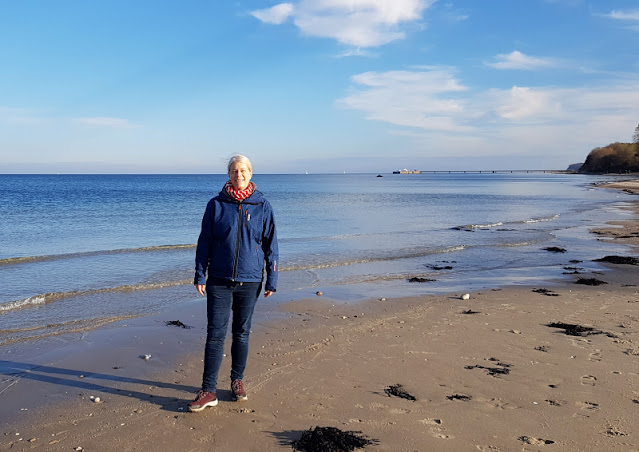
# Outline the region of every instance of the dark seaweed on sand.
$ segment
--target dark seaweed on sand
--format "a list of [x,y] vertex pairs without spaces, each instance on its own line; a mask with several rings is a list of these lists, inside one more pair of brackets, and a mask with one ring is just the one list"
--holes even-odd
[[580,278],[574,283],[577,284],[588,285],[592,286],[596,286],[604,284],[607,284],[607,282],[593,278]]
[[547,247],[542,249],[550,252],[561,253],[565,253],[566,251],[566,249],[558,247]]
[[507,375],[510,373],[510,369],[511,365],[501,362],[496,358],[489,358],[488,361],[495,362],[496,365],[501,367],[490,367],[479,365],[472,365],[465,366],[465,369],[470,370],[476,368],[483,369],[488,371],[488,375],[496,377],[499,375]]
[[188,326],[178,320],[174,320],[176,321],[165,321],[165,324],[168,326],[173,326],[180,327],[185,329],[189,329],[193,327],[189,326]]
[[480,313],[478,311],[474,311],[470,309],[462,311],[462,314],[476,314]]
[[472,400],[472,396],[465,395],[459,394],[455,394],[453,395],[447,396],[447,399],[452,400],[468,401]]
[[533,289],[532,292],[539,293],[548,296],[559,296],[559,294],[555,293],[548,289],[542,288],[538,288],[540,289]]
[[596,262],[605,262],[614,264],[635,265],[639,265],[639,259],[633,257],[621,256],[605,256],[605,257],[598,259],[593,260]]
[[392,385],[386,388],[384,391],[389,397],[394,396],[402,398],[413,401],[417,401],[416,397],[410,394],[404,390],[401,384],[395,384],[397,385]]
[[375,439],[369,439],[361,435],[359,431],[343,431],[337,428],[331,427],[316,427],[303,432],[299,440],[293,441],[292,445],[294,450],[309,452],[347,452],[373,444],[377,444],[379,441]]
[[410,282],[417,282],[421,283],[426,282],[431,282],[436,281],[435,279],[431,279],[418,277],[413,277],[408,280]]
[[575,336],[585,336],[602,334],[603,332],[592,327],[588,327],[576,324],[572,324],[560,322],[553,322],[546,325],[547,326],[553,328],[563,329],[566,335]]
[[429,265],[428,267],[434,270],[451,270],[454,268],[451,266],[443,266]]

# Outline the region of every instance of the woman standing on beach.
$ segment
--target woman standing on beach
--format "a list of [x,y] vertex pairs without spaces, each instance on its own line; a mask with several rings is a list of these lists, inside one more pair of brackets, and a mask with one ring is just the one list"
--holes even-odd
[[248,354],[251,321],[255,305],[262,289],[264,270],[266,274],[264,297],[269,297],[276,290],[278,249],[274,217],[271,205],[251,181],[252,167],[250,160],[242,155],[235,155],[227,162],[229,179],[220,193],[208,202],[203,218],[201,231],[196,248],[196,270],[194,284],[201,295],[207,295],[207,316],[208,322],[202,387],[195,399],[187,405],[190,411],[197,412],[219,403],[216,394],[218,373],[223,358],[224,344],[228,324],[232,310],[231,387],[233,399],[237,401],[247,400],[247,395],[242,382]]

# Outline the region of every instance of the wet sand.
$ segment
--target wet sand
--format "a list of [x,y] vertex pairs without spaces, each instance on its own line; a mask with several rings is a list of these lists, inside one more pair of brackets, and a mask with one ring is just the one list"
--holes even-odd
[[[85,334],[81,340],[39,358],[22,355],[0,357],[15,368],[11,376],[3,375],[0,390],[0,450],[40,450],[131,451],[135,450],[242,451],[291,450],[291,442],[312,426],[331,426],[346,431],[358,431],[379,443],[365,447],[371,451],[511,451],[515,450],[626,451],[639,450],[639,265],[606,264],[601,272],[583,272],[562,283],[543,281],[532,287],[507,287],[470,293],[469,300],[461,300],[462,293],[348,303],[331,300],[330,294],[269,306],[267,299],[259,301],[261,323],[254,325],[245,381],[250,400],[232,403],[228,389],[229,359],[225,359],[220,374],[219,405],[196,414],[186,412],[186,405],[200,386],[205,325],[203,300],[160,315],[125,321]],[[602,240],[617,240],[636,245],[637,220],[596,231]],[[415,400],[389,395],[386,390],[398,383]],[[608,284],[593,286],[573,283],[580,278],[600,280]],[[165,325],[165,320],[180,320],[191,329]],[[148,361],[139,357],[150,353]]]

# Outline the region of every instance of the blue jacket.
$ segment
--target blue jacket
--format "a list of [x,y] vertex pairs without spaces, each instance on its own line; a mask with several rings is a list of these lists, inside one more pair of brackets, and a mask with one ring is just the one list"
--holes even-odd
[[275,291],[277,284],[277,272],[278,246],[274,216],[272,208],[261,192],[255,190],[250,197],[240,202],[235,200],[222,190],[217,196],[211,199],[207,205],[202,222],[202,226],[196,249],[194,284],[206,284],[206,276],[241,282],[262,282],[265,266],[266,268],[266,279],[265,290]]

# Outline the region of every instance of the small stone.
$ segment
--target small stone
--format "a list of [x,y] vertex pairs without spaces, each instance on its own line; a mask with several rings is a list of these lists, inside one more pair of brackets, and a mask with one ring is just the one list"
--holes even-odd
[[99,398],[101,397],[95,397],[93,400],[94,403],[103,403],[103,401]]
[[470,294],[466,293],[467,294],[463,294],[461,297],[462,300],[469,300],[470,298]]
[[511,333],[516,334],[521,334],[521,331],[517,330],[510,330]]
[[323,294],[321,291],[317,291],[316,294],[318,296],[322,296]]
[[345,316],[342,316],[342,319],[346,319],[349,317]]
[[79,375],[79,378],[84,378],[84,375]]
[[381,302],[386,301],[386,298],[383,297],[379,299],[379,301],[383,301]]
[[31,443],[32,443],[36,441],[38,439],[36,438],[32,438],[27,441]]

